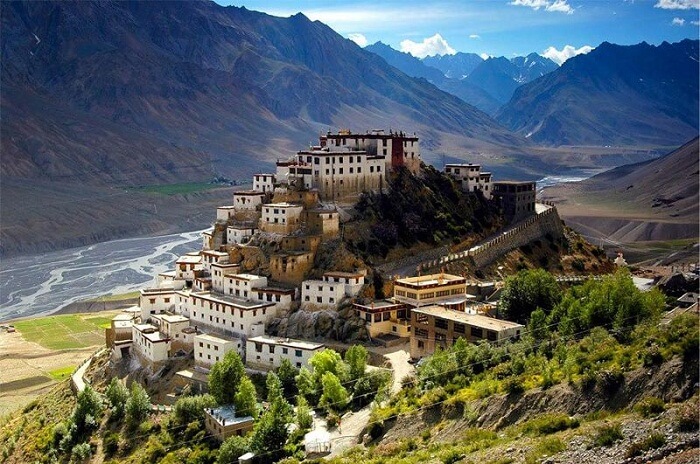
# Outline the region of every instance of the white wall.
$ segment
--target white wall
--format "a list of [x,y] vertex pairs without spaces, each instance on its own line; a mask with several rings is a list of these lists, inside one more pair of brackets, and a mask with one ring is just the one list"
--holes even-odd
[[246,343],[246,365],[271,370],[279,367],[283,359],[288,359],[292,365],[298,368],[304,366],[309,367],[308,362],[315,352],[325,349],[322,347],[312,350],[293,347],[289,347],[270,342],[262,342],[257,337],[248,339]]
[[234,350],[243,356],[243,347],[241,339],[234,339],[228,340],[215,337],[204,337],[198,335],[194,337],[194,355],[195,365],[207,368],[210,368],[214,363],[222,360],[227,352]]
[[302,309],[312,309],[335,308],[345,295],[345,285],[341,283],[331,283],[321,280],[307,280],[302,282],[301,289],[301,305]]

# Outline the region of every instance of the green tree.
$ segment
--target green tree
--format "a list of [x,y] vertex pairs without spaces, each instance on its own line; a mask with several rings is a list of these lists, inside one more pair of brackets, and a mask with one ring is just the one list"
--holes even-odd
[[204,412],[205,408],[212,408],[217,405],[216,401],[210,394],[186,397],[182,397],[177,400],[173,408],[174,426],[180,426],[189,424],[192,422],[197,421],[203,424],[204,420]]
[[84,433],[97,427],[97,420],[102,412],[102,402],[98,394],[90,385],[88,385],[77,395],[77,402],[72,417],[72,421],[75,425],[76,430],[72,435],[72,439],[76,439]]
[[538,343],[546,340],[549,336],[549,329],[547,325],[547,317],[541,308],[538,308],[531,313],[528,325],[528,332],[535,342]]
[[282,384],[285,398],[291,398],[297,394],[298,390],[296,382],[296,377],[299,373],[299,369],[293,366],[290,360],[286,358],[281,361],[280,367],[277,370],[277,374]]
[[447,384],[454,376],[457,369],[457,363],[454,356],[448,351],[442,349],[438,346],[432,356],[430,356],[418,370],[418,377],[422,384],[427,388],[432,388],[435,386]]
[[355,381],[361,377],[365,372],[368,357],[368,353],[365,347],[361,345],[354,345],[348,349],[345,354],[345,362],[348,366],[349,380]]
[[241,379],[238,390],[234,398],[233,403],[235,406],[237,416],[251,416],[256,419],[258,415],[256,396],[256,389],[252,382],[245,374]]
[[226,439],[220,447],[217,459],[217,464],[229,464],[238,462],[238,458],[250,450],[250,441],[248,437],[238,436],[233,436]]
[[284,454],[283,448],[288,438],[287,424],[289,417],[285,412],[285,406],[283,401],[279,400],[274,402],[270,408],[260,416],[254,427],[250,442],[250,447],[252,451],[258,454],[265,454],[265,462],[274,462],[280,459]]
[[311,428],[313,424],[313,418],[311,414],[311,409],[308,404],[305,398],[301,395],[297,396],[296,417],[296,423],[300,430],[307,430]]
[[342,385],[338,377],[330,371],[323,374],[321,381],[323,387],[319,405],[330,411],[342,411],[347,407],[349,399],[349,395],[346,389]]
[[320,395],[319,390],[316,385],[315,378],[309,369],[303,366],[296,377],[296,382],[299,394],[303,396],[312,404],[317,404]]
[[317,352],[310,358],[309,363],[313,368],[313,374],[317,381],[322,378],[325,373],[330,372],[343,381],[347,376],[347,368],[340,355],[335,351],[331,349],[324,349],[324,350]]
[[129,396],[129,391],[125,385],[118,378],[113,377],[105,392],[111,407],[111,416],[120,420],[124,415],[126,402]]
[[233,351],[229,351],[225,355],[223,359],[213,365],[209,375],[209,390],[212,395],[220,405],[225,405],[233,403],[237,390],[242,378],[246,375],[243,363],[237,352]]
[[151,407],[149,395],[146,391],[137,381],[132,382],[130,395],[125,405],[125,410],[127,422],[131,427],[135,427],[145,420],[149,413]]
[[278,376],[274,372],[270,371],[266,377],[267,401],[271,404],[278,399],[283,399],[284,396],[281,382]]
[[504,287],[499,304],[499,310],[503,318],[521,323],[525,323],[532,312],[539,307],[548,315],[561,298],[561,291],[555,278],[547,272],[541,269],[519,271],[517,275],[506,278]]

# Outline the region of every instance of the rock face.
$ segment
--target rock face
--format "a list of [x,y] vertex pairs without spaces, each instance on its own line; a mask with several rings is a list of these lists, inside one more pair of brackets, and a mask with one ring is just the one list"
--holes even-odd
[[367,339],[367,332],[363,321],[355,316],[349,308],[339,312],[327,310],[313,312],[301,310],[291,313],[288,317],[274,319],[266,329],[272,335],[284,337],[304,339],[317,339],[324,338],[346,342],[350,342]]

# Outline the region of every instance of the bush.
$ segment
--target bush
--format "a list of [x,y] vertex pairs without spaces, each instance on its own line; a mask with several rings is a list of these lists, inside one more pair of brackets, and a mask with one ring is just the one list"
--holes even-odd
[[523,423],[521,430],[526,434],[531,435],[546,435],[572,428],[577,428],[579,425],[579,420],[564,414],[546,414]]
[[89,443],[85,442],[85,443],[78,444],[73,447],[71,451],[71,456],[73,461],[78,462],[82,462],[88,459],[92,454],[92,450]]
[[150,462],[153,463],[157,462],[167,454],[166,450],[164,446],[156,436],[150,436],[147,443],[145,452],[146,462]]
[[103,447],[105,455],[109,457],[113,455],[118,451],[119,445],[119,434],[115,432],[107,432],[103,438]]
[[249,451],[250,447],[249,438],[238,436],[232,436],[225,440],[219,449],[219,453],[217,459],[217,463],[226,464],[237,462],[238,458]]
[[328,428],[332,428],[337,427],[340,422],[340,416],[333,412],[331,412],[327,415],[326,420],[327,426]]
[[137,382],[133,382],[129,397],[125,404],[125,411],[127,422],[131,428],[135,428],[143,422],[150,412],[151,405],[149,396],[143,387]]
[[631,458],[640,455],[649,450],[659,448],[665,445],[666,439],[664,435],[660,433],[653,433],[641,441],[633,443],[628,449],[626,455],[627,458]]
[[372,439],[375,440],[379,438],[383,435],[384,431],[384,425],[382,421],[374,421],[376,422],[371,422],[368,428],[367,432]]
[[594,437],[593,442],[595,446],[600,447],[605,447],[610,446],[617,441],[622,439],[623,437],[620,424],[612,424],[610,425],[604,425],[598,428]]
[[459,452],[456,450],[449,450],[442,459],[443,464],[453,464],[458,462],[464,458],[465,456],[464,454]]
[[189,424],[194,421],[203,423],[204,419],[204,408],[211,408],[216,406],[216,401],[212,395],[198,395],[196,396],[179,398],[173,408],[174,419],[173,424],[175,426]]
[[697,396],[678,407],[674,420],[676,430],[684,432],[695,431],[700,427],[700,421],[698,413],[698,398]]
[[504,390],[510,395],[518,395],[524,392],[525,389],[523,383],[522,378],[513,376],[507,379],[504,383]]
[[637,413],[646,418],[650,417],[655,416],[661,413],[665,410],[665,406],[664,401],[660,399],[655,397],[648,397],[643,399],[636,404],[634,408]]

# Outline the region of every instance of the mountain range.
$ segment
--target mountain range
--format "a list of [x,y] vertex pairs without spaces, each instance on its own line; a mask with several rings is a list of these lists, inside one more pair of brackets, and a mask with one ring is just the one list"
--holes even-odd
[[498,111],[497,119],[508,127],[538,143],[550,145],[597,145],[678,146],[698,134],[698,93],[699,71],[698,40],[685,40],[672,44],[665,42],[658,46],[642,43],[631,46],[621,46],[604,42],[586,55],[580,55],[566,61],[559,69],[517,89],[509,102]]
[[383,43],[378,42],[364,48],[384,58],[390,64],[410,76],[426,79],[439,88],[456,96],[493,116],[501,106],[509,101],[516,88],[557,69],[557,64],[550,60],[535,53],[510,59],[503,57],[490,57],[485,60],[476,54],[459,53],[452,55],[430,56],[421,60],[408,53],[398,51]]

